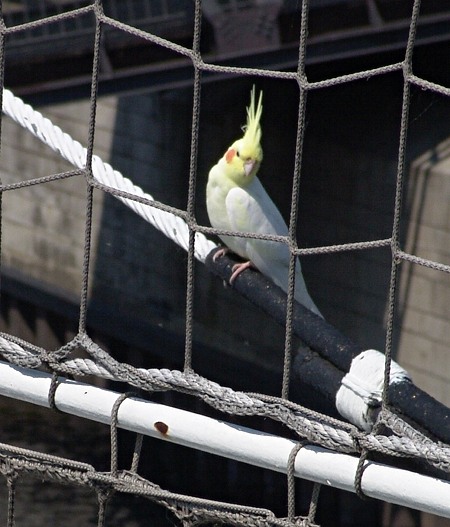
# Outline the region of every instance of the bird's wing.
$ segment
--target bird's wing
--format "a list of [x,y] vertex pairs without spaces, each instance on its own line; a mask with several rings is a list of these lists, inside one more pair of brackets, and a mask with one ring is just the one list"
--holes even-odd
[[280,235],[284,236],[288,234],[288,230],[286,224],[277,208],[261,184],[256,176],[253,181],[248,187],[244,188],[238,186],[230,189],[226,197],[226,208],[230,223],[235,230],[243,232],[254,232],[260,234]]
[[[226,199],[226,210],[232,230],[251,233],[287,236],[288,232],[286,224],[279,211],[256,177],[254,183],[247,188],[235,187],[228,192]],[[240,255],[250,260],[260,272],[268,277],[286,292],[287,292],[290,254],[286,243],[248,238],[239,238],[239,245],[244,248]],[[319,311],[309,295],[302,274],[300,262],[297,258],[296,267],[296,278],[295,299],[319,315]]]
[[[258,234],[279,235],[284,236],[288,234],[288,229],[279,211],[258,180],[255,178],[254,182],[246,188],[236,187],[229,191],[226,198],[226,208],[229,222],[233,230],[241,232],[250,232]],[[250,259],[264,274],[263,266],[277,260],[279,264],[288,265],[289,253],[287,246],[281,242],[277,242],[247,238],[241,238],[246,243],[246,252],[245,257]]]

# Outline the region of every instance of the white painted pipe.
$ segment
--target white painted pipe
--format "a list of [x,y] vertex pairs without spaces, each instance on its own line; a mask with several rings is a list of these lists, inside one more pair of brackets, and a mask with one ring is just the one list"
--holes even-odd
[[[286,473],[289,454],[296,443],[291,440],[171,407],[135,398],[128,398],[121,404],[118,414],[118,427],[143,434],[278,472]],[[373,462],[367,462],[362,481],[362,490],[368,496],[392,503],[450,518],[450,482]],[[295,476],[354,493],[354,481],[358,458],[330,451],[324,448],[308,445],[301,449],[296,457]],[[60,411],[109,425],[112,407],[121,394],[62,378],[56,392],[55,402]],[[51,379],[50,375],[0,362],[0,395],[48,407],[48,395]]]

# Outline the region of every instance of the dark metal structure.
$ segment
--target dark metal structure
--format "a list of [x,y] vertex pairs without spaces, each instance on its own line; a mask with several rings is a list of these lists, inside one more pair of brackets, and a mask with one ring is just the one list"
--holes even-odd
[[[3,2],[3,13],[7,27],[16,26],[17,30],[6,42],[6,84],[18,94],[36,103],[58,99],[74,98],[88,96],[91,77],[94,15],[88,10],[84,16],[57,18],[53,24],[38,25],[40,19],[86,7],[93,2],[69,0],[37,1],[25,0],[21,2]],[[261,3],[250,0],[203,0],[202,56],[205,60],[224,65],[236,65],[272,69],[295,68],[297,63],[301,5],[300,0],[267,0]],[[386,53],[402,48],[407,37],[412,0],[310,0],[308,62],[312,64]],[[102,43],[102,72],[100,78],[100,93],[121,93],[188,85],[192,78],[192,67],[188,60],[136,36],[107,28]],[[189,45],[192,40],[194,4],[191,0],[105,0],[104,5],[105,14],[174,42]],[[446,0],[430,0],[423,3],[417,39],[418,46],[450,40],[450,6]]]

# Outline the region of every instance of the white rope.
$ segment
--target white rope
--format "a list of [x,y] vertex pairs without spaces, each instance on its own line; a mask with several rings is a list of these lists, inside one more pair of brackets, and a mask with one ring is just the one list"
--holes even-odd
[[[380,408],[384,381],[385,361],[385,355],[379,351],[371,349],[362,352],[353,359],[349,371],[342,380],[341,385],[336,395],[336,407],[341,415],[363,430],[370,431],[375,421],[378,409]],[[393,360],[390,369],[390,384],[393,384],[410,380],[409,373]]]
[[[87,149],[37,111],[17,97],[9,90],[3,89],[3,112],[76,167],[82,169],[86,168]],[[115,196],[139,215],[159,230],[169,238],[187,251],[189,244],[189,228],[185,221],[179,216],[147,204],[141,203],[129,198]],[[110,165],[102,161],[100,157],[94,155],[92,161],[92,172],[95,179],[100,183],[113,189],[121,191],[149,201],[155,201],[153,197],[144,191]],[[205,237],[202,233],[196,232],[194,254],[199,261],[204,262],[210,251],[216,247],[215,243]]]

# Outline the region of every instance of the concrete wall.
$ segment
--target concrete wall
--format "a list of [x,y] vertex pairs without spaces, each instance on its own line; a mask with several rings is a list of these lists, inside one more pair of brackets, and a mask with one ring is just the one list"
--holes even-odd
[[[429,393],[445,404],[450,405],[450,384],[449,380],[450,364],[449,346],[450,334],[450,278],[448,273],[407,262],[402,264],[402,271],[399,292],[400,309],[402,314],[402,329],[399,342],[398,359],[411,373],[415,381]],[[409,189],[408,204],[410,215],[405,246],[406,251],[421,257],[448,265],[450,261],[450,141],[447,140],[421,156],[412,164],[410,174],[411,184]]]
[[[44,289],[58,290],[60,294],[74,298],[79,296],[83,267],[86,195],[86,185],[83,177],[77,176],[48,183],[28,186],[12,191],[5,192],[3,196],[3,215],[2,264],[6,272],[21,273],[26,280],[39,282]],[[73,166],[8,118],[4,117],[2,127],[2,147],[0,161],[2,182],[6,185],[24,182],[74,169]],[[89,114],[88,101],[41,108],[41,112],[75,139],[86,145]],[[107,160],[110,154],[116,102],[111,98],[101,100],[99,105],[95,145],[96,153]],[[93,221],[93,253],[95,258],[99,221]],[[102,208],[103,194],[96,191],[94,210]]]

